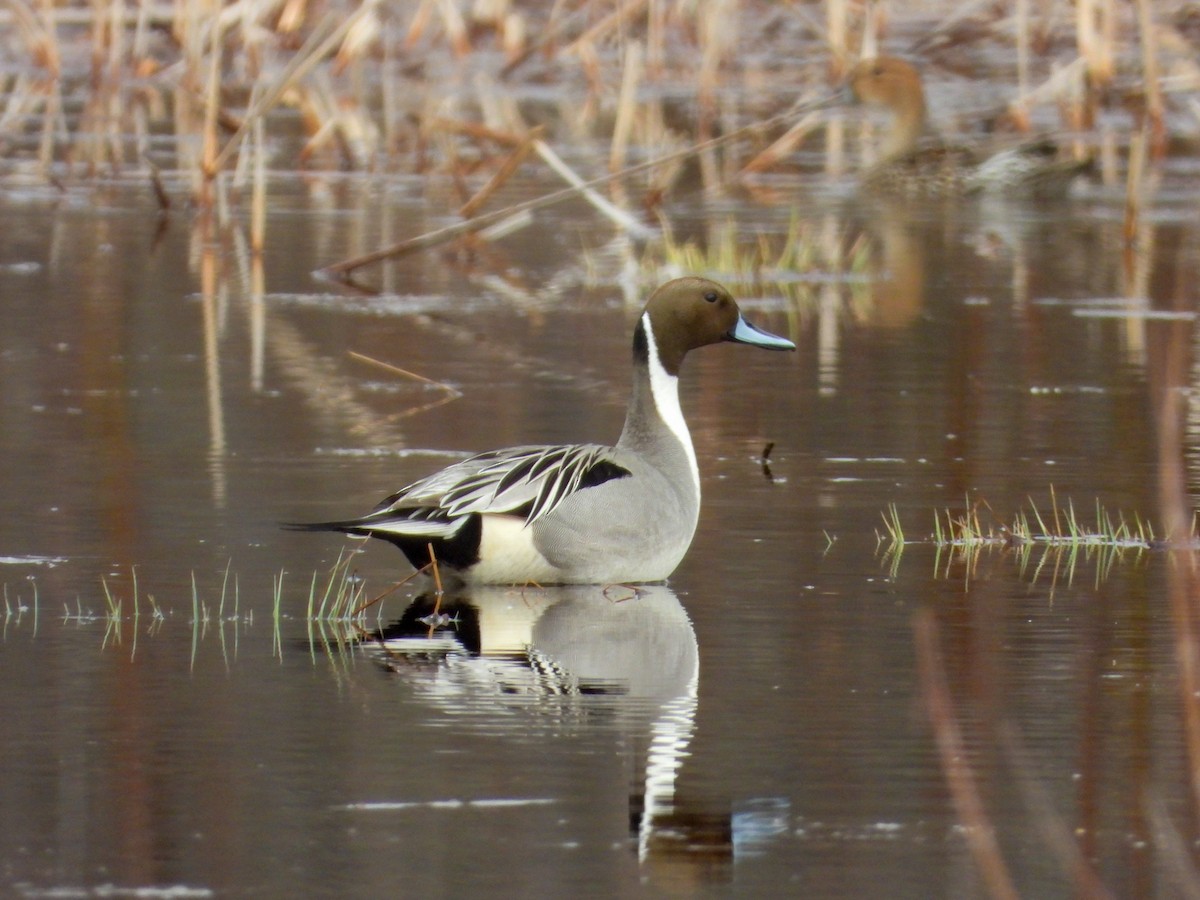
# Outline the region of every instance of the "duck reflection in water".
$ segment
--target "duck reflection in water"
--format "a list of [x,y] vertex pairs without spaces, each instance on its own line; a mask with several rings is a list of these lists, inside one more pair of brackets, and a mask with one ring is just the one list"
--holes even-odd
[[628,737],[632,770],[629,784],[631,837],[640,859],[657,880],[724,881],[732,863],[733,843],[728,803],[715,811],[709,802],[691,805],[676,788],[693,737],[698,706],[699,652],[691,621],[675,593],[664,585],[643,585],[636,588],[587,586],[527,589],[475,586],[437,596],[426,594],[415,598],[399,620],[372,634],[380,663],[412,686],[422,701],[462,717],[464,711],[480,710],[494,726],[496,713],[517,714],[514,732],[525,735],[521,711],[553,717],[556,725],[583,729],[590,725],[615,726]]

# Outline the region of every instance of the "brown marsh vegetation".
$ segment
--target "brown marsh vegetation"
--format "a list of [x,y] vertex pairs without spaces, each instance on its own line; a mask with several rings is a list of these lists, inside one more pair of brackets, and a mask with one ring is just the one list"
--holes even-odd
[[[1146,162],[1195,131],[1195,11],[1190,5],[1088,0],[1075,4],[934,4],[907,18],[889,4],[831,2],[817,6],[724,0],[690,3],[649,0],[598,3],[424,0],[400,5],[254,0],[217,4],[196,0],[135,4],[109,0],[88,4],[10,0],[0,13],[8,27],[0,49],[0,175],[7,183],[143,180],[165,209],[182,196],[227,223],[242,210],[256,250],[264,241],[266,181],[270,172],[318,171],[406,172],[446,180],[462,221],[493,224],[507,217],[495,195],[522,167],[544,167],[634,236],[647,236],[670,193],[698,182],[709,192],[755,190],[761,174],[790,165],[804,140],[820,145],[824,169],[843,172],[847,134],[821,132],[822,113],[799,102],[825,97],[852,60],[886,46],[917,56],[930,69],[996,84],[990,108],[969,111],[969,118],[997,131],[1064,130],[1083,148],[1098,146],[1105,179],[1113,184],[1128,169],[1130,218],[1135,220]],[[449,240],[478,227],[448,228],[437,240]]]

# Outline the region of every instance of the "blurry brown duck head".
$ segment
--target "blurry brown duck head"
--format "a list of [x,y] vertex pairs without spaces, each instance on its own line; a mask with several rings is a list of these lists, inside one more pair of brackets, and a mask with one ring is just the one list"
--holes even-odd
[[889,159],[913,151],[926,128],[927,108],[920,75],[914,66],[896,57],[883,56],[861,60],[849,74],[847,82],[850,92],[858,102],[887,109],[891,114],[891,125],[882,150],[883,159]]

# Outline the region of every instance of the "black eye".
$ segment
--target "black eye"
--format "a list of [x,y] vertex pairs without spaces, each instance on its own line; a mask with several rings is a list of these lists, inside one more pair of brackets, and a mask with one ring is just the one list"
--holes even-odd
[[711,303],[718,301],[718,293],[711,291],[705,294],[704,297],[705,300]]

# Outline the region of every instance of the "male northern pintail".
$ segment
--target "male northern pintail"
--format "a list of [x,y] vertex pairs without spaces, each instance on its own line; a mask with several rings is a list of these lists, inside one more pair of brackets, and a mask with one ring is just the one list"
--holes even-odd
[[879,160],[862,173],[861,182],[867,191],[908,196],[947,196],[987,193],[1047,197],[1065,195],[1074,178],[1091,168],[1091,160],[1060,159],[1058,148],[1048,139],[1030,141],[981,158],[971,148],[946,144],[930,134],[925,95],[920,75],[910,63],[896,57],[883,56],[861,60],[848,75],[847,86],[855,100],[884,108],[891,113],[890,125],[883,142]]
[[700,507],[700,481],[695,452],[680,404],[677,381],[684,357],[693,349],[728,340],[776,350],[795,350],[793,342],[757,328],[744,318],[730,293],[718,283],[690,276],[663,284],[650,298],[634,329],[632,393],[623,430],[615,446],[592,444],[521,446],[475,455],[399,490],[362,518],[291,526],[304,530],[329,530],[383,539],[399,547],[415,567],[425,566],[432,550],[440,570],[467,582],[500,584],[627,583],[662,581],[674,571],[692,542]]

